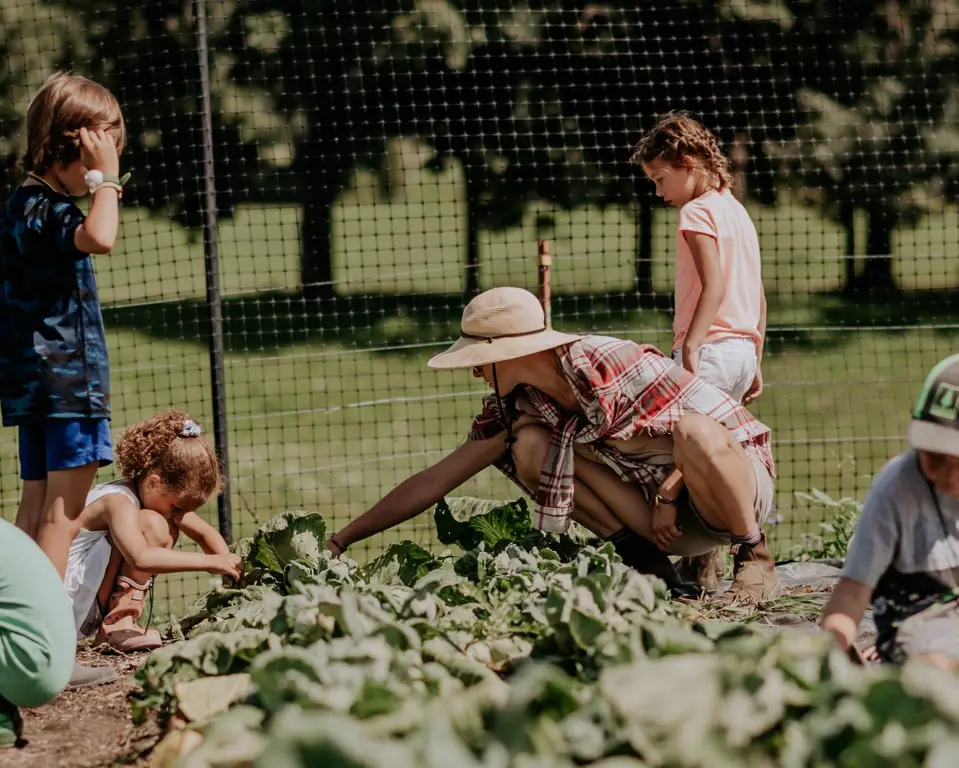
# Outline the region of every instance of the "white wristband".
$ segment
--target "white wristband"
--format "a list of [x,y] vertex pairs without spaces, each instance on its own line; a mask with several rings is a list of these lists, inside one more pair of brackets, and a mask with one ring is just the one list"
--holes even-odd
[[90,194],[95,195],[100,189],[107,188],[115,190],[118,194],[118,198],[122,199],[123,193],[122,187],[117,183],[109,181],[105,181],[90,188]]

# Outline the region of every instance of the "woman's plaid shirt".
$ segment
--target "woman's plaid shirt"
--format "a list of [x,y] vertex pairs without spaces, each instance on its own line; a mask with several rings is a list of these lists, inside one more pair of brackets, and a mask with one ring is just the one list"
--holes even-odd
[[[543,466],[538,489],[526,489],[536,501],[535,525],[543,531],[565,532],[573,508],[575,443],[589,444],[598,460],[602,461],[626,481],[640,484],[650,499],[673,466],[648,464],[626,455],[606,444],[607,440],[627,440],[644,432],[652,437],[670,435],[681,418],[688,414],[705,414],[728,428],[745,449],[759,458],[774,477],[770,429],[752,416],[748,410],[703,380],[682,369],[654,347],[602,336],[589,336],[556,350],[564,373],[578,399],[586,418],[561,411],[553,400],[528,385],[505,401],[515,408],[516,396],[522,395],[545,425],[551,426],[550,447]],[[473,422],[469,440],[491,439],[504,431],[498,398],[492,394],[484,399],[482,412]],[[521,485],[509,454],[495,466]]]

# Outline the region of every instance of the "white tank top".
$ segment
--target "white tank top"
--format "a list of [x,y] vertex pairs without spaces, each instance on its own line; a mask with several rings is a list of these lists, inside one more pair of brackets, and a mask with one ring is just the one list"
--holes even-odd
[[[112,548],[108,540],[108,530],[91,531],[82,528],[70,546],[64,582],[67,592],[73,604],[75,624],[78,632],[78,639],[83,637],[89,626],[98,626],[97,616],[90,617],[97,595],[107,569]],[[139,510],[141,505],[135,493],[121,481],[98,484],[87,494],[86,506],[107,495],[118,494],[123,496]]]
[[141,509],[141,503],[135,492],[126,485],[124,480],[99,484],[90,490],[86,498],[85,506],[89,506],[96,501],[105,496],[113,494],[119,494],[124,496],[135,506],[137,510]]

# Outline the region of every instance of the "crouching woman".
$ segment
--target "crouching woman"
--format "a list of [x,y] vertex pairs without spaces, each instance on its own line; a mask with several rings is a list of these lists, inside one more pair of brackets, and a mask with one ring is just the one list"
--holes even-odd
[[761,528],[773,500],[773,466],[769,429],[730,398],[672,362],[655,348],[609,337],[572,335],[546,329],[542,308],[534,295],[519,288],[503,287],[480,293],[464,310],[459,341],[429,362],[430,368],[470,369],[493,389],[464,444],[436,464],[412,476],[328,540],[329,550],[339,554],[358,541],[414,518],[491,464],[511,478],[535,501],[535,525],[546,532],[563,532],[571,518],[612,543],[628,565],[663,578],[676,594],[699,595],[699,590],[679,579],[668,555],[697,556],[731,541],[734,546],[735,580],[725,599],[760,602],[773,596],[779,583]]

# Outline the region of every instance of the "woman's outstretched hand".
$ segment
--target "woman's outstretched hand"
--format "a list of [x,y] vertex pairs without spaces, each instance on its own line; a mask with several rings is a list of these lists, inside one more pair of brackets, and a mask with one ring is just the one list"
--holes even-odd
[[346,550],[346,548],[341,546],[333,534],[327,539],[326,546],[327,550],[331,552],[335,556],[341,556]]

